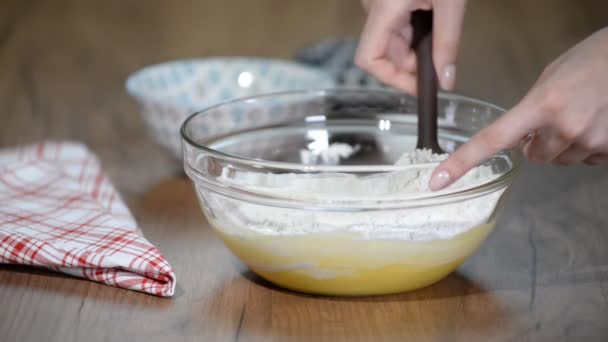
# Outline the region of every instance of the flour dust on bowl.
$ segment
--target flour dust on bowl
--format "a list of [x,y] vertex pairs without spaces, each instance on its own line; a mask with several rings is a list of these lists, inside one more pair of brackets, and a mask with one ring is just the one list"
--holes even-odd
[[[184,168],[193,182],[205,216],[229,248],[255,273],[281,287],[308,293],[350,296],[388,294],[421,288],[442,279],[472,255],[493,229],[509,188],[519,169],[521,154],[518,149],[502,151],[474,169],[453,185],[439,192],[431,192],[426,186],[432,170],[444,156],[416,149],[416,98],[385,90],[321,90],[272,94],[225,103],[194,114],[182,126]],[[442,150],[451,152],[502,113],[502,109],[483,102],[455,95],[442,94],[439,100],[439,134]],[[207,121],[235,110],[250,118],[218,134],[204,129]]]

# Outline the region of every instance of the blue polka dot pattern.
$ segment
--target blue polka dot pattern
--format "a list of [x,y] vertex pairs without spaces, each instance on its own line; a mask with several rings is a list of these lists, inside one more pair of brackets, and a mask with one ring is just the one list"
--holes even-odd
[[[171,151],[176,157],[181,158],[181,139],[179,131],[181,124],[187,117],[195,112],[219,103],[243,97],[282,91],[332,88],[336,85],[333,77],[324,70],[286,61],[256,58],[209,58],[169,62],[151,66],[141,69],[129,77],[126,83],[127,92],[136,99],[141,106],[142,114],[152,138]],[[245,123],[241,122],[246,115],[236,107],[233,112],[210,119],[203,129],[214,135],[228,127],[235,127]],[[279,115],[280,105],[271,109],[272,113],[260,113],[258,120],[268,120]]]

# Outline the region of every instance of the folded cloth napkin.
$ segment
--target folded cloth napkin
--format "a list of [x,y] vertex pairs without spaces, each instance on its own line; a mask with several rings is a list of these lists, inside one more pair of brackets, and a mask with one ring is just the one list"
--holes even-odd
[[42,143],[28,146],[0,151],[0,263],[20,264],[44,267],[110,285],[160,296],[173,296],[176,279],[173,269],[157,249],[144,238],[127,208],[109,180],[102,171],[98,160],[85,146],[75,143]]

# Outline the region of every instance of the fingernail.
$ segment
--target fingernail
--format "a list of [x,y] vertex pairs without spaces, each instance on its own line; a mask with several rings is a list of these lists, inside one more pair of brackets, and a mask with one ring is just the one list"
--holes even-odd
[[447,171],[443,170],[441,170],[433,175],[429,182],[429,185],[430,189],[434,191],[439,190],[445,187],[449,184],[450,180],[450,175]]
[[440,81],[441,87],[445,90],[451,90],[454,88],[455,82],[455,77],[456,69],[455,65],[448,65],[444,67],[440,76]]

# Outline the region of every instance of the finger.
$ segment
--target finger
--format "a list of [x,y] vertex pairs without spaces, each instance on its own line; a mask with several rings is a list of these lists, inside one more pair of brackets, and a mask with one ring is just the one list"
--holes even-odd
[[410,47],[413,37],[413,27],[409,24],[399,30],[400,35],[403,39],[402,41],[404,46],[407,50],[406,56],[403,61],[404,69],[411,73],[415,73],[416,63],[416,55],[414,51]]
[[554,164],[564,166],[572,165],[587,159],[592,153],[588,150],[578,145],[574,144],[554,159]]
[[356,60],[362,64],[362,67],[368,63],[374,60],[383,58],[388,45],[389,38],[394,31],[393,27],[396,25],[391,22],[399,19],[399,13],[391,13],[381,9],[372,8],[370,13],[367,17],[356,53]]
[[433,57],[438,76],[439,82],[442,88],[446,90],[453,89],[455,82],[456,64],[466,6],[466,0],[435,0],[433,10],[434,14],[433,23]]
[[404,44],[404,41],[402,36],[398,34],[391,34],[388,45],[387,52],[387,57],[396,67],[400,71],[410,72],[414,70],[408,70],[407,60],[409,53],[410,55],[409,47]]
[[[404,71],[415,75],[416,67],[416,55],[414,51],[410,47],[413,36],[413,29],[411,25],[405,25],[399,32],[402,39],[401,43],[406,52],[402,60],[400,60],[402,71]],[[392,61],[396,62],[395,60]]]
[[396,88],[411,93],[415,93],[416,87],[416,81],[412,74],[404,72],[399,72],[398,67],[389,60],[386,55],[389,42],[391,36],[394,32],[398,32],[398,27],[403,23],[407,23],[409,19],[409,14],[406,16],[396,11],[388,11],[381,9],[377,10],[376,7],[372,7],[364,28],[355,58],[356,64],[369,72],[379,80]]
[[405,66],[405,70],[407,70],[411,73],[415,75],[416,74],[417,66],[416,54],[414,53],[410,53],[406,58],[405,63],[404,61]]
[[386,59],[378,60],[373,63],[368,70],[372,75],[380,81],[386,84],[404,92],[413,95],[417,95],[417,87],[415,75],[404,71],[400,71],[393,63]]
[[604,154],[593,154],[582,161],[588,165],[593,166],[608,162],[608,155]]
[[399,34],[403,40],[404,44],[408,47],[412,44],[411,43],[413,36],[413,29],[411,25],[406,25],[399,30]]
[[562,135],[554,132],[554,130],[544,129],[539,130],[525,146],[524,151],[525,156],[531,161],[540,163],[552,161],[570,147],[570,143],[563,139]]
[[451,184],[476,165],[504,149],[516,146],[531,132],[540,126],[541,120],[539,115],[529,115],[531,106],[526,105],[522,102],[510,111],[504,114],[492,124],[479,132],[471,140],[460,147],[434,170],[429,183],[429,187],[434,191],[439,190]]

